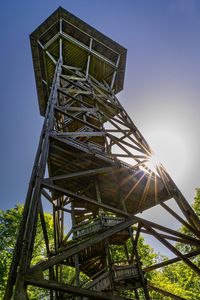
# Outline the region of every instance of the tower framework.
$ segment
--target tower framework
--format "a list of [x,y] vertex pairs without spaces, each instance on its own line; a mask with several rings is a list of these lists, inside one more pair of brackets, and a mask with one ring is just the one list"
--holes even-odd
[[[152,155],[152,150],[119,101],[116,94],[123,89],[126,57],[126,49],[62,8],[58,8],[52,15],[33,32],[30,36],[40,111],[44,121],[28,190],[18,237],[14,253],[5,295],[5,299],[27,300],[27,286],[31,285],[49,290],[49,299],[150,299],[149,291],[154,290],[173,299],[184,299],[148,283],[145,277],[147,272],[181,260],[200,275],[200,269],[189,259],[194,256],[200,254],[200,224],[199,219],[162,165],[157,166],[155,170],[150,169],[148,163]],[[138,241],[140,233],[151,234],[174,254],[175,258],[150,266],[143,267],[138,251]],[[137,216],[142,212],[155,206],[159,205],[189,230],[193,236],[184,234]],[[38,221],[38,217],[41,223],[46,247],[45,258],[36,264],[31,262]],[[51,243],[43,211],[45,201],[51,204],[54,227],[54,244]],[[183,255],[174,245],[173,241],[194,245],[197,250]],[[174,199],[185,219],[165,203],[170,199]],[[69,280],[67,275],[70,271],[72,275]],[[122,256],[116,255],[121,250]]]

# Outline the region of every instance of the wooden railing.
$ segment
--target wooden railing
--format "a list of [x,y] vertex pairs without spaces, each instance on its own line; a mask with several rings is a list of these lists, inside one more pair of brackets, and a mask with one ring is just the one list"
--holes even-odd
[[101,220],[99,219],[95,219],[92,223],[88,223],[80,225],[74,228],[73,232],[74,234],[73,238],[81,238],[94,233],[102,229]]
[[74,239],[79,238],[81,238],[99,231],[105,228],[113,226],[120,223],[124,221],[124,218],[115,217],[103,215],[99,218],[95,219],[91,222],[88,222],[77,226],[73,229],[74,237],[73,237]]
[[138,269],[136,265],[129,265],[127,266],[113,266],[112,269],[114,280],[114,281],[118,281],[127,279],[131,278],[135,278],[139,277],[139,273]]
[[[118,282],[123,280],[134,279],[139,281],[139,272],[137,266],[138,265],[128,265],[124,266],[112,266],[112,276],[115,283],[119,283]],[[110,288],[111,284],[111,279],[110,275],[108,271],[105,271],[104,273],[99,276],[94,280],[88,284],[87,283],[86,288],[98,291],[102,291]]]
[[109,216],[103,215],[101,218],[102,226],[104,227],[108,227],[116,225],[124,221],[125,220],[124,218],[116,217]]

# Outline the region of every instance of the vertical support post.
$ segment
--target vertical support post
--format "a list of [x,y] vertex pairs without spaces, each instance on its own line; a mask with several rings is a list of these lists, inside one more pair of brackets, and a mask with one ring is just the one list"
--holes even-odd
[[128,263],[130,263],[130,259],[128,250],[126,242],[124,242],[124,249],[126,257]]
[[136,300],[140,300],[139,294],[137,290],[134,291]]
[[111,83],[110,87],[112,90],[114,85],[117,72],[117,70],[120,60],[120,56],[119,54],[117,59],[116,66],[116,70],[114,72]]
[[137,263],[138,268],[141,280],[143,285],[143,289],[145,297],[146,300],[150,300],[149,292],[148,289],[145,278],[144,279],[144,274],[142,270],[140,259],[139,255],[138,254],[137,247],[135,243],[135,241],[133,237],[133,232],[132,227],[129,227],[129,234],[131,239],[134,255],[135,253],[135,256]]
[[59,48],[59,59],[62,60],[63,60],[62,47],[62,19],[60,19],[60,33]]
[[[78,254],[75,254],[74,256],[75,272],[76,272],[75,277],[75,282],[76,286],[79,286],[80,284],[80,276],[79,259]],[[76,224],[75,214],[74,209],[74,205],[72,201],[71,206],[71,214],[72,224],[72,228],[73,230]],[[74,298],[76,299],[74,300],[80,300],[80,297],[78,296]]]
[[[39,143],[39,148],[36,155],[36,159],[37,165],[33,167],[37,170],[33,171],[34,177],[32,181],[27,194],[27,197],[28,209],[26,204],[24,208],[29,210],[25,212],[23,217],[26,217],[26,220],[22,219],[22,232],[24,238],[20,237],[21,245],[17,242],[17,247],[21,246],[22,250],[16,250],[19,252],[18,263],[18,273],[16,277],[16,280],[14,296],[14,300],[25,300],[27,296],[26,295],[26,289],[24,275],[27,271],[30,265],[36,231],[37,220],[38,216],[40,195],[41,191],[41,180],[43,179],[45,171],[49,148],[49,134],[52,129],[54,125],[54,108],[56,104],[57,100],[57,89],[59,85],[59,80],[61,72],[62,60],[59,60],[56,67],[55,72],[52,88],[47,107],[43,128],[41,135],[41,143]],[[5,296],[5,299],[11,299],[6,297],[8,296]],[[16,264],[14,268],[17,268]]]
[[93,40],[94,39],[90,38],[90,43],[88,57],[86,69],[86,78],[87,80],[89,76],[89,72],[90,64],[91,56],[92,44]]
[[[54,200],[53,210],[53,214],[54,232],[54,246],[55,252],[58,252],[61,244],[62,236],[61,219],[62,215],[62,211],[59,210],[59,207],[61,207],[61,198],[59,197],[58,199]],[[62,282],[62,265],[59,265],[59,264],[55,266],[55,275],[57,282]],[[62,292],[55,291],[55,295],[56,299],[62,299]],[[55,206],[56,203],[56,208]]]
[[[76,282],[76,286],[79,286],[80,284],[80,276],[79,261],[78,254],[75,254],[74,259],[76,274],[76,279],[75,277]],[[71,206],[71,211],[72,225],[72,229],[74,229],[76,224],[75,214],[74,209],[74,205],[72,201]],[[72,234],[75,235],[75,233]]]
[[106,253],[107,263],[109,275],[111,287],[111,291],[114,291],[114,282],[113,278],[112,265],[112,259],[110,254],[109,243],[107,239],[105,242]]

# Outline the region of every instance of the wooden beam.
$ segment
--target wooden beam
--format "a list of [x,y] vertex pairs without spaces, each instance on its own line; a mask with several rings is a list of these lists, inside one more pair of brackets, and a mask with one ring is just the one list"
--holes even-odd
[[127,142],[109,133],[107,133],[107,136],[111,139],[115,141],[116,144],[121,143],[129,147],[130,148],[131,148],[139,152],[144,153],[143,149],[141,148],[139,148],[135,146],[134,145]]
[[42,188],[41,193],[47,200],[53,204],[53,200],[49,194],[43,189]]
[[176,295],[161,289],[154,286],[150,284],[149,286],[148,284],[149,289],[153,290],[159,293],[174,299],[179,300],[187,300],[187,299]]
[[44,280],[38,280],[34,278],[28,277],[26,277],[26,283],[30,285],[39,287],[51,290],[60,291],[67,293],[69,293],[75,295],[86,296],[92,299],[101,300],[101,299],[106,300],[128,300],[132,298],[130,298],[117,296],[118,295],[108,295],[107,293],[99,292],[87,289],[74,286],[65,284],[62,284],[54,281]]
[[94,175],[107,173],[111,172],[116,169],[113,167],[104,167],[102,168],[92,169],[79,172],[76,172],[68,174],[60,175],[47,178],[44,179],[44,182],[59,180],[75,178],[79,177],[92,176]]
[[166,180],[163,179],[164,183],[168,186],[168,188],[173,196],[176,202],[186,218],[190,224],[194,229],[196,231],[200,233],[200,220],[199,218],[187,201],[170,176],[162,165],[160,165],[160,166],[158,169],[159,174],[165,176]]
[[[190,236],[189,239],[183,239],[168,235],[164,234],[160,234],[160,236],[168,240],[177,241],[175,242],[182,243],[192,245],[199,246],[199,240],[194,241],[190,239]],[[145,234],[149,234],[151,235],[153,234],[147,231],[148,230],[141,229],[141,232]]]
[[52,125],[53,117],[52,113],[53,111],[53,106],[55,105],[57,89],[58,85],[58,80],[60,75],[62,62],[58,61],[54,74],[53,85],[47,104],[43,126],[41,132],[39,143],[32,172],[23,213],[23,215],[16,244],[14,251],[13,258],[11,265],[8,281],[5,294],[5,300],[11,299],[13,291],[13,287],[15,283],[15,294],[14,298],[17,300],[25,300],[26,296],[26,292],[24,288],[24,276],[23,274],[28,267],[31,259],[32,252],[35,234],[36,234],[36,225],[38,214],[40,190],[40,179],[45,171],[45,168],[48,150],[48,134],[47,127],[50,131]]
[[96,130],[98,131],[102,130],[99,127],[95,126],[90,123],[79,118],[75,116],[70,114],[71,113],[68,113],[62,109],[61,110],[58,106],[54,108],[56,109],[55,110],[60,113],[79,122],[84,124],[91,128]]
[[[69,98],[81,103],[87,108],[88,107],[92,109],[93,107],[93,106],[86,102],[78,98],[77,98],[61,88],[59,88],[58,91],[60,93],[69,97]],[[65,109],[65,105],[64,107],[61,106],[57,106],[58,108]]]
[[153,222],[137,217],[139,223],[139,220],[143,225],[146,229],[145,225],[155,228],[161,231],[166,232],[177,237],[179,237],[183,239],[194,241],[194,242],[199,244],[200,246],[200,240],[198,240],[192,237],[182,233],[169,228]]
[[51,54],[46,50],[45,52],[47,55],[56,66],[57,62]]
[[41,223],[44,237],[46,247],[47,255],[51,254],[50,253],[49,241],[47,229],[44,215],[42,203],[41,198],[40,200],[39,207],[39,211]]
[[200,237],[200,232],[195,229],[183,219],[175,212],[168,206],[167,207],[166,203],[160,203],[161,206],[166,210],[174,217],[182,224],[187,228],[193,233],[197,236]]
[[199,275],[200,275],[200,269],[194,264],[183,254],[173,246],[165,239],[161,237],[161,235],[149,226],[143,223],[144,227],[153,234],[156,239],[157,239],[164,245],[173,253],[178,257],[184,261],[189,267]]
[[[170,259],[157,264],[152,265],[152,266],[146,267],[142,270],[145,272],[149,272],[171,264],[178,262],[182,260],[180,257],[176,257],[171,259]],[[200,254],[200,249],[197,250],[184,255],[186,258],[190,258],[196,256]]]
[[86,73],[86,78],[88,79],[90,65],[91,55],[92,45],[93,39],[91,36],[90,41],[90,43],[88,56],[87,60]]

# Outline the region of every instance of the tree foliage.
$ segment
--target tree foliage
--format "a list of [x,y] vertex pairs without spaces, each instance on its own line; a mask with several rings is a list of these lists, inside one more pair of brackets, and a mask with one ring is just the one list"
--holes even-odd
[[[5,291],[6,282],[8,277],[9,269],[11,263],[12,257],[13,252],[16,241],[18,230],[22,215],[23,209],[23,205],[16,205],[15,207],[7,210],[6,211],[0,210],[0,299],[2,299]],[[39,220],[37,230],[35,241],[34,250],[32,258],[32,263],[36,263],[46,256],[46,249],[44,240],[43,236],[42,227]],[[47,294],[44,290],[31,287],[28,289],[29,299],[45,299]],[[51,214],[45,212],[45,220],[47,224],[48,235],[50,239],[50,244],[54,243],[53,242],[53,220]]]
[[[155,271],[153,272],[152,277],[151,283],[160,288],[179,296],[189,300],[200,300],[200,283],[199,285],[200,280],[199,275],[183,262],[175,263],[162,268],[161,270]],[[190,252],[196,250],[196,246],[186,245],[188,244],[177,243],[176,247],[181,253],[185,254]],[[196,189],[196,195],[194,199],[193,209],[197,214],[200,218],[200,189]],[[159,293],[152,292],[152,296],[155,300],[159,299],[166,300],[170,300],[170,298],[163,296],[157,294]],[[185,226],[181,226],[179,231],[188,235],[195,237],[194,234],[189,231]],[[200,254],[191,259],[192,262],[200,268]]]
[[16,240],[17,230],[19,226],[23,208],[19,205],[9,210],[4,211],[0,210],[0,296],[3,297],[3,293],[5,288],[7,278],[12,257],[14,245]]
[[[151,272],[146,275],[151,284],[169,292],[189,300],[200,300],[200,291],[199,276],[183,262],[179,262],[172,264]],[[23,209],[23,206],[17,205],[18,206],[5,211],[0,210],[0,299],[3,297],[14,247],[21,218]],[[160,261],[160,255],[156,254],[153,248],[146,244],[144,238],[140,237],[138,241],[138,251],[143,263],[143,267],[148,266]],[[41,225],[39,220],[38,224],[32,261],[34,264],[46,257],[46,249]],[[39,288],[29,287],[28,294],[30,299],[48,299],[48,292]],[[53,219],[51,214],[45,213],[45,220],[47,224],[48,235],[50,242],[50,246],[53,245]],[[122,261],[126,259],[123,247],[117,246],[112,246],[112,255],[116,261]],[[65,282],[70,284],[75,276],[75,272],[74,268],[65,266],[65,270],[64,274]],[[200,217],[200,189],[197,189],[197,191],[193,207],[199,217]],[[177,243],[176,246],[182,253],[187,253],[196,249],[194,246]],[[150,293],[153,300],[170,300],[171,298],[160,294],[152,290]],[[200,255],[190,259],[194,263],[200,268]],[[180,232],[193,236],[186,227],[182,226]],[[81,281],[87,280],[86,275],[81,274]],[[131,242],[130,239],[127,243],[127,247],[131,249]],[[165,256],[161,259],[167,259]],[[132,292],[132,296],[134,300],[134,295]],[[129,291],[129,296],[131,295]]]

